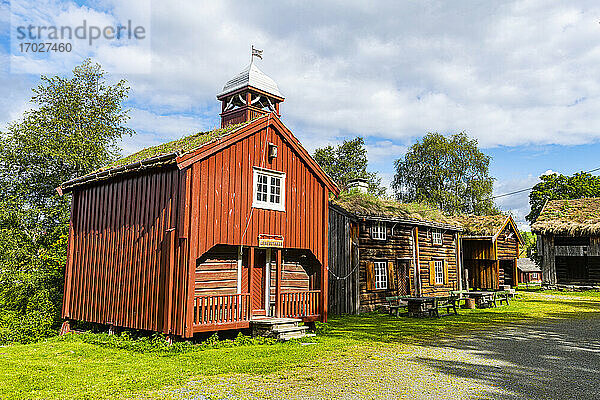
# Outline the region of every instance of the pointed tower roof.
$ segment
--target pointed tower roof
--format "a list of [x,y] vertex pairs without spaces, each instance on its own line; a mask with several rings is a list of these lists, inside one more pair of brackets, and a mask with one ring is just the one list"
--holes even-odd
[[249,86],[280,98],[284,98],[274,80],[265,74],[252,62],[251,62],[245,69],[227,82],[223,88],[222,92],[217,95],[218,98],[245,87]]

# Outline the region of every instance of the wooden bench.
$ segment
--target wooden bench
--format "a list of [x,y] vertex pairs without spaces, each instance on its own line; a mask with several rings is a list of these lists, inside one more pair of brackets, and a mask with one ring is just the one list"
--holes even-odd
[[465,296],[470,292],[462,290],[464,291],[450,291],[450,296],[452,296],[456,298],[456,304],[459,308],[460,306],[461,300],[464,304],[468,298],[468,296]]
[[406,296],[392,296],[390,297],[386,297],[385,299],[388,304],[386,306],[390,315],[394,314],[398,317],[401,311],[407,311],[408,303],[404,300]]
[[501,306],[503,302],[507,305],[511,304],[509,302],[510,292],[506,290],[502,290],[504,291],[498,291],[494,293],[494,298],[493,303],[494,301],[494,305],[496,308],[498,304],[498,302]]
[[446,315],[451,315],[451,308],[456,316],[458,314],[456,305],[460,298],[455,295],[450,295],[452,296],[436,297],[433,304],[433,307],[429,310],[430,316],[440,317],[440,309],[446,309]]

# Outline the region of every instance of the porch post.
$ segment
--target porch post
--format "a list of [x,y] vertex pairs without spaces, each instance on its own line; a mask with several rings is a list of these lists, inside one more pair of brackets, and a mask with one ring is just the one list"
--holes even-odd
[[420,264],[419,238],[419,231],[418,226],[415,226],[414,231],[414,236],[413,241],[414,239],[415,259],[414,275],[415,287],[415,292],[416,296],[421,296],[422,289],[421,287]]
[[456,257],[458,285],[458,290],[461,291],[463,290],[463,278],[462,269],[463,267],[461,253],[460,233],[457,232],[455,235],[456,241]]
[[238,251],[237,266],[237,294],[241,294],[242,292],[242,256],[243,248],[240,244]]
[[271,279],[271,272],[272,256],[272,252],[271,248],[267,248],[266,251],[265,275],[265,300],[264,298],[265,312],[266,316],[271,316],[270,311]]
[[250,247],[249,250],[249,283],[250,303],[250,307],[251,311],[254,307],[253,302],[253,289],[254,285],[253,282],[255,278],[254,275],[255,255],[255,251],[254,247]]
[[276,317],[280,317],[281,313],[281,290],[282,268],[282,253],[281,249],[277,249],[276,252],[276,294],[275,298],[276,312]]

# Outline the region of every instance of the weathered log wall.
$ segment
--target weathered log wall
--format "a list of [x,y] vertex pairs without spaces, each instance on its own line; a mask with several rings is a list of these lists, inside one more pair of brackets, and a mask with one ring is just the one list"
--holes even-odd
[[358,228],[350,216],[338,209],[330,207],[329,220],[329,301],[329,311],[334,314],[358,314],[360,306],[359,276],[360,272],[358,267],[359,261]]

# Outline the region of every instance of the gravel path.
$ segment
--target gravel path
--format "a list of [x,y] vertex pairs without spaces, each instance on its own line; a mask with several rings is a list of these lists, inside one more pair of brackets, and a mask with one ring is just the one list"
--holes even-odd
[[292,372],[281,372],[265,376],[241,375],[218,376],[194,382],[176,392],[170,392],[169,398],[188,399],[399,399],[600,399],[600,318],[580,320],[565,320],[534,325],[517,324],[492,332],[471,334],[419,345],[380,345],[367,348],[350,348],[345,356],[297,369]]

